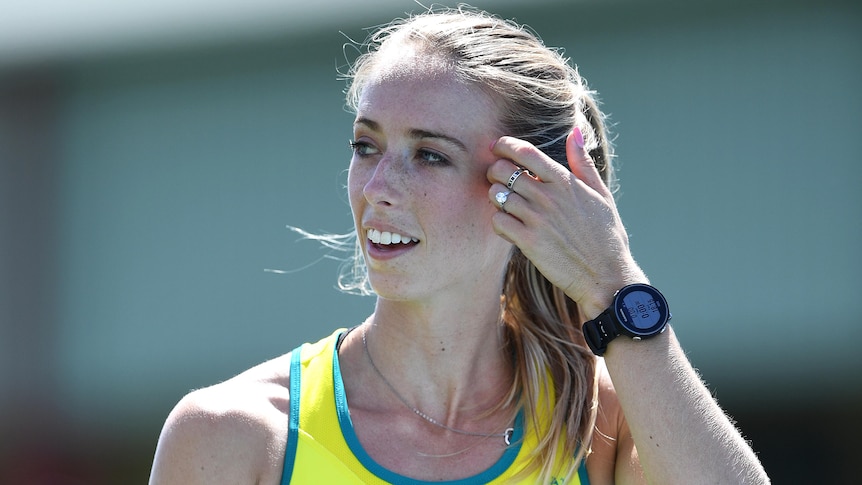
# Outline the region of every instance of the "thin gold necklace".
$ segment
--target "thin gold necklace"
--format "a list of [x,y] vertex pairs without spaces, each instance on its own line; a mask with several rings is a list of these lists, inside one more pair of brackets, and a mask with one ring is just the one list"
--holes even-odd
[[407,401],[384,376],[375,364],[368,348],[366,335],[367,333],[367,327],[363,327],[362,336],[362,340],[365,353],[372,368],[395,396],[409,409],[415,414],[424,420],[436,426],[458,434],[488,438],[493,437],[502,437],[506,446],[511,445],[511,439],[514,432],[514,427],[509,427],[502,433],[481,433],[453,428],[440,422],[418,409]]

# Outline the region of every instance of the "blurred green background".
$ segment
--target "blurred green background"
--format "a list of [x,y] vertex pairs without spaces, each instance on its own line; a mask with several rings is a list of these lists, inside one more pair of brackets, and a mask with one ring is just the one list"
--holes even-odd
[[[339,264],[313,243],[301,241],[286,225],[322,232],[346,232],[352,224],[344,190],[352,124],[342,97],[346,38],[363,40],[367,28],[421,8],[409,0],[230,1],[58,2],[54,10],[12,0],[0,12],[0,483],[55,484],[145,483],[162,421],[185,392],[217,382],[339,327],[357,324],[370,312],[374,300],[340,294],[334,287]],[[759,454],[775,483],[855,483],[862,398],[862,314],[859,310],[862,268],[862,8],[854,1],[489,1],[472,3],[532,26],[549,45],[563,47],[602,99],[614,125],[622,189],[617,197],[636,257],[671,302],[676,329],[690,357]]]

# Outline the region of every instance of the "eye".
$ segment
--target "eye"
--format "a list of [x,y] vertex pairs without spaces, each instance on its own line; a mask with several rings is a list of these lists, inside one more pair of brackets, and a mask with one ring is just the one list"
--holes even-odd
[[364,157],[372,155],[378,152],[370,143],[363,141],[351,141],[349,144],[355,156],[360,157]]
[[437,152],[425,149],[420,149],[418,152],[418,156],[424,164],[431,165],[450,165],[450,161],[446,157],[442,155]]

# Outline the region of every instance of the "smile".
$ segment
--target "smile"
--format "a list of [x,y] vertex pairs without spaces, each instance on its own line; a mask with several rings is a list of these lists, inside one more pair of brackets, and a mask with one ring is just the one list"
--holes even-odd
[[419,243],[418,239],[407,236],[403,236],[398,233],[394,233],[386,231],[381,231],[374,229],[367,229],[367,239],[373,243],[383,245]]

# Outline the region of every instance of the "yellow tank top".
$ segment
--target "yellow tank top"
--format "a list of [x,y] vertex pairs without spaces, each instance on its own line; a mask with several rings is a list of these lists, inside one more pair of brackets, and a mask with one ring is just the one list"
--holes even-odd
[[[441,482],[427,482],[402,476],[379,465],[364,450],[355,433],[349,413],[340,369],[336,345],[342,329],[314,344],[304,344],[293,351],[290,372],[290,405],[288,437],[281,484],[385,484],[434,485],[508,484],[527,463],[530,451],[536,444],[536,433],[524,433],[523,416],[519,412],[510,446],[495,464],[480,474],[463,479]],[[582,462],[576,475],[565,485],[589,485],[586,470]],[[517,482],[532,485],[537,483],[537,472]],[[563,485],[563,478],[552,480],[549,485]]]

